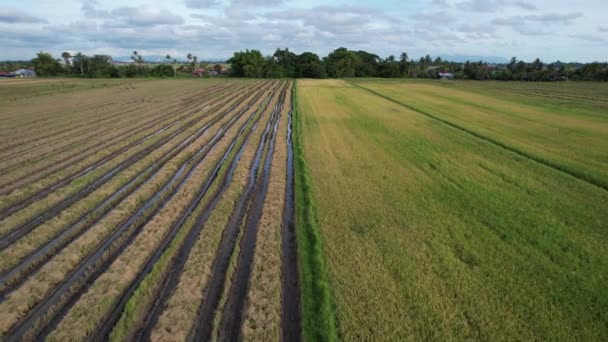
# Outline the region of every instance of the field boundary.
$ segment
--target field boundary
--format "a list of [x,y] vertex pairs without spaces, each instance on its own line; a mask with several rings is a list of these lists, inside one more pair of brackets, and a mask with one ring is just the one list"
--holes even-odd
[[298,246],[298,256],[301,275],[300,274],[301,285],[302,335],[304,341],[338,341],[337,324],[333,308],[333,301],[320,231],[318,224],[308,165],[305,158],[302,140],[302,121],[297,98],[297,80],[293,87],[292,98],[294,119],[293,121],[294,149],[295,195],[296,227]]
[[534,155],[508,145],[497,140],[441,118],[435,115],[402,102],[358,84],[344,79],[345,82],[349,83],[358,88],[366,91],[377,96],[438,121],[451,127],[466,133],[474,137],[511,152],[517,155],[577,179],[602,190],[608,191],[608,182],[598,179],[585,173],[574,170],[568,167]]

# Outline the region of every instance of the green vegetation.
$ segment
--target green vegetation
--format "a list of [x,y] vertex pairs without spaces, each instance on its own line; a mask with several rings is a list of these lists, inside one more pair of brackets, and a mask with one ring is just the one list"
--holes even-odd
[[[259,78],[328,78],[364,77],[401,78],[438,78],[440,73],[450,73],[449,78],[472,80],[531,81],[608,81],[608,62],[581,63],[566,63],[559,61],[547,63],[537,58],[531,62],[526,62],[513,57],[508,63],[498,64],[490,64],[484,61],[453,62],[444,60],[440,57],[433,58],[429,55],[415,59],[410,58],[407,52],[403,52],[397,57],[393,55],[383,58],[376,54],[365,51],[355,51],[340,47],[322,58],[311,52],[305,52],[299,55],[285,49],[278,49],[271,55],[265,56],[258,50],[248,50],[235,52],[227,62],[231,65],[230,75],[234,77]],[[112,57],[108,55],[98,55],[88,56],[79,52],[73,56],[67,52],[62,53],[63,67],[50,54],[41,52],[30,63],[18,61],[0,62],[0,71],[14,71],[24,65],[34,65],[42,76],[70,75],[95,78],[104,77],[192,77],[192,73],[200,66],[206,69],[201,75],[217,76],[228,71],[219,64],[199,63],[197,57],[189,53],[186,57],[187,61],[179,62],[167,54],[161,63],[148,64],[140,53],[134,51],[131,57],[132,64],[116,66],[112,64]]]
[[481,61],[452,62],[443,60],[439,57],[433,59],[428,55],[417,60],[412,59],[405,51],[397,58],[393,55],[383,58],[367,51],[354,51],[341,47],[322,58],[310,51],[298,55],[288,50],[277,49],[273,55],[265,57],[257,50],[237,51],[228,62],[232,64],[231,75],[236,77],[297,78],[342,78],[347,77],[418,78],[438,78],[439,73],[452,73],[452,77],[457,79],[484,80],[556,81],[565,80],[608,81],[608,63],[591,63],[587,64],[554,62],[555,63],[544,63],[538,59],[530,63],[519,61],[514,57],[506,64],[494,65]]
[[[606,156],[608,145],[608,103],[600,103],[593,105],[593,97],[589,100],[565,101],[542,97],[530,99],[528,96],[519,94],[505,99],[504,94],[471,93],[472,88],[484,89],[485,83],[468,84],[468,90],[459,89],[458,84],[454,86],[443,86],[434,82],[410,82],[362,82],[357,84],[377,94],[481,138],[547,165],[555,168],[608,190],[608,160]],[[603,83],[595,87],[602,89]],[[573,89],[570,94],[578,94]]]
[[[306,156],[310,194],[317,214],[317,228],[322,240],[340,338],[347,340],[584,340],[606,340],[608,336],[608,284],[608,261],[605,256],[608,245],[604,227],[608,219],[608,192],[584,181],[456,127],[445,117],[432,117],[410,108],[413,94],[400,104],[344,82],[328,81],[301,81],[299,89],[299,156]],[[498,121],[484,135],[493,139],[520,139],[517,129],[504,130],[505,121]],[[564,108],[560,120],[588,123],[585,127],[599,126],[598,118]],[[466,114],[458,96],[435,96],[451,102],[457,113]],[[526,111],[516,106],[514,113],[532,120],[547,113]],[[469,100],[467,104],[473,112],[495,104]],[[485,128],[483,120],[467,117],[462,122],[474,124],[468,130]],[[548,131],[538,130],[535,144],[544,144]],[[580,147],[606,155],[606,145]],[[400,84],[374,86],[406,93]],[[425,110],[439,109],[440,105],[432,101]],[[298,219],[302,214],[302,194],[300,190]],[[511,118],[496,110],[498,117]]]
[[323,245],[316,217],[316,205],[314,201],[309,171],[305,156],[303,141],[303,125],[307,126],[307,120],[300,115],[297,93],[297,84],[294,84],[293,97],[294,156],[296,215],[299,259],[301,274],[302,318],[303,336],[306,341],[337,341],[336,325],[332,307],[331,290],[328,279],[326,263],[324,259]]

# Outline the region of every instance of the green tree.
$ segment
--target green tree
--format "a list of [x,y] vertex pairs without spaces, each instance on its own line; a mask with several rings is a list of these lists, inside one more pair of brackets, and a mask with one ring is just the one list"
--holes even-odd
[[360,56],[356,53],[345,48],[338,48],[332,52],[324,59],[326,68],[327,76],[336,78],[349,77],[356,77],[356,71],[362,66],[363,62]]
[[136,51],[133,51],[131,58],[135,64],[138,75],[140,72],[140,68],[143,63],[144,65],[144,61],[143,56]]
[[78,71],[80,71],[81,76],[84,76],[85,68],[86,63],[87,65],[87,61],[88,57],[80,52],[77,52],[75,56],[74,54],[73,61],[73,67],[77,68]]
[[256,50],[247,50],[244,52],[235,52],[233,57],[226,62],[231,63],[231,73],[233,76],[240,77],[256,78],[264,76],[265,60],[260,51]]
[[298,56],[297,55],[296,74],[297,77],[310,78],[325,78],[325,71],[321,60],[318,55],[310,52],[305,52]]
[[43,52],[38,52],[36,58],[32,59],[32,63],[38,75],[43,76],[55,76],[62,72],[62,68],[59,62],[53,58],[51,54]]
[[65,63],[65,68],[68,69],[69,69],[70,63],[70,58],[72,58],[71,54],[68,52],[62,52],[62,54],[61,55]]

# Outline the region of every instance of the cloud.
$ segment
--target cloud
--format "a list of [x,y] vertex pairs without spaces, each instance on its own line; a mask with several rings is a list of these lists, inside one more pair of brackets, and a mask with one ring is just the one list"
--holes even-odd
[[502,17],[496,18],[491,21],[493,25],[510,27],[520,34],[527,36],[536,36],[549,34],[549,32],[538,25],[559,24],[563,25],[568,24],[575,19],[583,17],[583,13],[577,12],[572,13],[547,13],[536,15],[517,16],[509,17]]
[[525,21],[526,20],[540,22],[568,22],[580,18],[584,17],[584,14],[580,12],[574,12],[570,13],[549,13],[538,15],[532,15],[524,16]]
[[100,4],[96,1],[94,0],[86,1],[88,0],[83,0],[81,7],[81,10],[83,14],[86,18],[92,18],[90,19],[99,18],[109,18],[113,16],[106,10],[100,10],[96,7]]
[[536,6],[536,5],[526,2],[522,1],[517,1],[512,3],[513,6],[518,7],[525,10],[534,11],[538,10],[538,8]]
[[458,21],[456,17],[444,11],[436,11],[434,12],[427,12],[417,13],[410,16],[411,19],[419,21],[434,22],[440,21],[442,24],[451,23]]
[[187,8],[198,9],[209,8],[217,6],[220,4],[220,0],[185,0],[184,2]]
[[[333,2],[318,6],[319,1],[261,0],[180,0],[162,9],[125,3],[123,7],[110,7],[110,2],[98,0],[77,0],[77,5],[58,8],[39,6],[30,10],[26,2],[11,2],[11,10],[0,10],[0,40],[5,48],[1,54],[3,58],[30,58],[37,51],[61,52],[79,50],[89,54],[104,53],[116,56],[128,55],[134,48],[145,55],[163,55],[167,53],[183,57],[189,51],[200,58],[226,58],[236,51],[248,48],[271,54],[277,47],[288,47],[297,53],[311,51],[322,56],[340,46],[355,50],[366,50],[383,57],[406,50],[412,57],[424,55],[517,55],[521,58],[568,59],[605,59],[608,49],[595,41],[607,40],[608,26],[602,21],[600,13],[605,6],[597,0],[582,0],[574,4],[565,0],[427,0],[400,6],[404,2],[368,0],[357,1],[357,5],[337,5]],[[574,43],[595,48],[570,49]],[[54,25],[39,25],[46,21],[39,18],[48,18]],[[567,38],[551,42],[549,36]]]
[[23,12],[16,9],[6,8],[0,8],[0,23],[18,24],[21,23],[46,23],[47,20],[29,15]]
[[506,7],[515,7],[526,10],[532,11],[537,9],[536,5],[525,1],[492,0],[470,0],[458,3],[457,5],[461,10],[473,12],[496,12]]
[[236,6],[257,7],[269,7],[274,6],[281,5],[287,2],[287,0],[232,0],[231,3],[232,6]]
[[386,15],[383,11],[369,8],[350,6],[334,7],[336,6],[318,6],[311,9],[291,9],[280,11],[268,12],[264,14],[264,18],[271,20],[279,20],[299,22],[306,26],[313,27],[321,31],[337,33],[342,33],[356,31],[365,36],[364,28],[369,26],[373,22],[382,21],[392,23],[398,21],[390,16]]
[[146,6],[136,7],[123,6],[115,9],[110,13],[115,17],[124,20],[125,23],[132,26],[144,26],[167,25],[177,25],[182,24],[185,22],[183,18],[166,10]]
[[606,41],[607,40],[602,37],[598,37],[593,35],[587,34],[572,34],[568,37],[580,40],[582,40],[590,42],[598,43]]

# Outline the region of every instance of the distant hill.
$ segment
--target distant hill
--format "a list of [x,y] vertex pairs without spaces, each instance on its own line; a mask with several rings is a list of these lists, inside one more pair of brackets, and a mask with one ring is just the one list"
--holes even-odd
[[[150,63],[156,63],[165,62],[165,55],[143,55],[144,61]],[[132,61],[130,56],[117,56],[112,59],[118,62],[130,62]],[[225,60],[217,60],[209,61],[205,60],[204,62],[209,64],[220,64],[225,63]],[[183,63],[187,62],[187,58],[178,56],[179,57],[172,56],[172,59],[176,59],[179,63]],[[204,61],[198,60],[199,63]]]
[[441,59],[447,61],[456,62],[460,62],[465,63],[463,62],[469,61],[473,62],[474,61],[479,62],[477,61],[482,61],[493,64],[504,64],[509,62],[509,59],[503,57],[491,56],[485,56],[463,55],[440,55]]

